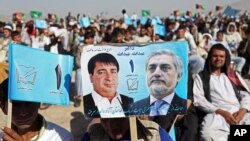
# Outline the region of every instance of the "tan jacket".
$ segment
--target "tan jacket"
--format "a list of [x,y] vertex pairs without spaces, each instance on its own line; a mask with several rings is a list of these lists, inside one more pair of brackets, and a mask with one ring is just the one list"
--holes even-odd
[[0,62],[0,84],[6,79],[8,78],[8,64],[3,62]]

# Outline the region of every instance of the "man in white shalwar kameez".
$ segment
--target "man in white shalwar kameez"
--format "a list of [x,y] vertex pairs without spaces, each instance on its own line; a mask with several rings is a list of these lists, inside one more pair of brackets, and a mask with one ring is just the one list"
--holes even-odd
[[202,111],[206,113],[202,121],[201,126],[201,140],[208,141],[227,141],[230,131],[230,125],[235,125],[250,124],[250,112],[249,114],[250,106],[250,99],[249,90],[243,79],[229,67],[230,63],[230,56],[228,50],[221,44],[214,44],[208,54],[208,57],[206,61],[204,70],[197,75],[194,81],[194,85],[193,89],[194,95],[194,105]]

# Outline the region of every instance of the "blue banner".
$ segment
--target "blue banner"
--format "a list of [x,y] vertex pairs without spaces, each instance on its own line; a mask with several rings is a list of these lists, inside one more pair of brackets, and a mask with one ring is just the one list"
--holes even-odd
[[166,30],[165,25],[159,24],[155,24],[154,27],[155,34],[157,34],[161,36],[165,36],[166,34]]
[[[99,99],[98,93],[100,93],[101,97],[106,97],[102,93],[103,90],[107,91],[109,89],[113,88],[113,84],[117,86],[116,93],[122,95],[120,99],[119,97],[118,103],[122,103],[123,106],[130,103],[126,102],[125,104],[122,97],[125,96],[133,99],[133,103],[136,103],[143,99],[150,97],[150,89],[147,82],[148,69],[146,69],[147,65],[147,60],[152,53],[159,52],[172,52],[178,59],[181,65],[180,69],[174,71],[175,81],[173,85],[172,89],[175,89],[175,94],[179,97],[185,101],[187,98],[187,84],[188,68],[187,70],[188,62],[188,46],[187,42],[164,42],[160,43],[155,43],[144,45],[128,45],[114,46],[110,45],[96,46],[86,46],[83,50],[81,61],[82,73],[82,81],[84,100],[85,103],[83,107],[87,108],[83,110],[88,117],[98,117],[97,114],[101,114],[101,117],[121,117],[128,116],[128,114],[115,114],[123,110],[117,109],[112,111],[112,103],[110,106],[110,102],[107,102],[108,106],[101,102],[103,98]],[[119,71],[116,66],[112,72],[109,76],[105,69],[95,70],[96,64],[91,64],[92,60],[96,60],[97,56],[101,57],[107,64],[113,64],[109,62],[110,56],[113,56],[111,60],[117,60],[119,66]],[[183,109],[183,111],[177,113],[180,114],[186,114],[186,103],[181,106],[177,108]],[[115,68],[117,68],[117,76],[113,79],[111,79],[111,74],[116,73]],[[106,74],[106,72],[108,77],[102,81],[101,74]],[[139,115],[136,113],[131,113],[134,111],[126,111],[131,115]],[[90,105],[93,105],[94,111],[93,109],[89,110]],[[106,65],[104,64],[100,63],[100,68]],[[107,106],[109,109],[100,110]],[[165,62],[167,64],[172,61],[169,60]],[[90,103],[90,101],[94,101],[96,103]],[[108,82],[103,82],[107,80],[110,79]],[[98,107],[98,103],[102,105]],[[112,85],[107,83],[112,82]],[[171,63],[173,67],[174,63]],[[91,68],[94,69],[91,72]],[[119,81],[118,85],[116,81]],[[104,111],[104,114],[100,113]],[[162,81],[167,81],[166,79]],[[100,75],[100,77],[96,76]],[[96,108],[98,108],[98,112]],[[149,115],[149,113],[145,113]]]
[[85,28],[89,26],[90,26],[90,22],[89,17],[84,17],[80,19],[80,25],[81,27],[85,27]]
[[137,21],[135,21],[137,20],[133,21],[133,25],[136,29],[137,25]]
[[234,9],[230,6],[227,6],[224,11],[223,14],[225,16],[226,16],[234,18],[238,15],[237,14],[242,10]]
[[163,24],[162,21],[159,16],[156,16],[152,18],[152,22],[151,22],[153,25],[158,24]]
[[124,18],[124,23],[128,25],[133,25],[133,22],[131,18]]
[[39,19],[35,20],[35,26],[36,28],[45,29],[47,28],[47,24],[45,20],[37,20]]
[[69,105],[69,95],[70,91],[71,77],[73,66],[73,57],[65,55],[60,55],[40,50],[34,49],[33,48],[16,44],[10,44],[9,47],[9,99],[13,100],[26,101],[40,102],[52,104]]
[[173,15],[172,15],[168,18],[171,20],[175,20],[175,16]]
[[145,25],[147,23],[148,19],[149,18],[143,17],[141,17],[140,20],[141,25]]

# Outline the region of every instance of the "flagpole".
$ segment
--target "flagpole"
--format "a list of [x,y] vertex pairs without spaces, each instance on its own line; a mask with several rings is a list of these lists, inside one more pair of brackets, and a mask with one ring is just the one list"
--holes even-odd
[[137,130],[136,126],[137,128],[136,123],[137,125],[136,121],[136,117],[135,116],[133,117],[129,117],[130,129],[130,131],[131,141],[137,141],[138,140],[137,137]]
[[155,32],[155,25],[153,25],[153,30],[154,28],[153,33],[153,40],[151,41],[155,42],[155,35],[156,37]]
[[7,120],[7,125],[5,125],[9,128],[11,128],[12,118],[12,102],[9,98],[8,100],[8,107]]
[[179,116],[180,115],[176,115],[176,116],[171,126],[171,127],[168,132],[169,133],[174,126],[174,125],[176,122]]

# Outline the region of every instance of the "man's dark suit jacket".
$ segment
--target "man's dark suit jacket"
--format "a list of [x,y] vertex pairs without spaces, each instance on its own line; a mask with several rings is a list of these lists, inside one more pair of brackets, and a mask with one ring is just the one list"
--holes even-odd
[[[88,94],[84,96],[83,95],[84,108],[84,112],[87,117],[94,118],[100,118],[100,115],[97,107],[94,102],[94,100],[91,94],[92,93]],[[121,102],[122,102],[121,106],[122,106],[125,116],[128,116],[129,114],[128,110],[129,108],[133,102],[133,98],[120,94],[121,98]]]
[[[153,121],[157,122],[161,127],[167,130],[170,129],[171,126],[177,114],[186,114],[187,102],[188,101],[184,99],[179,97],[177,94],[175,94],[171,103],[169,109],[167,113],[167,116],[159,116],[151,117]],[[136,102],[131,106],[130,110],[133,111],[133,115],[149,115],[150,113],[150,97],[147,97],[147,98],[140,100]]]

